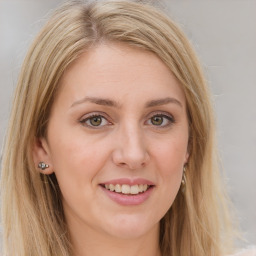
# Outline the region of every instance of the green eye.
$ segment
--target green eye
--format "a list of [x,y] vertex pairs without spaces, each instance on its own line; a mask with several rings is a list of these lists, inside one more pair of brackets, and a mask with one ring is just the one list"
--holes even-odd
[[151,123],[154,125],[158,126],[163,124],[163,120],[164,121],[162,116],[156,116],[158,115],[154,116],[151,118]]
[[102,128],[108,125],[110,125],[110,123],[104,116],[97,114],[91,114],[90,116],[83,118],[85,119],[80,120],[80,123],[84,126],[91,128]]
[[102,121],[102,117],[100,116],[95,116],[93,117],[92,117],[88,120],[90,124],[90,125],[94,126],[98,126],[101,125]]
[[151,116],[146,122],[147,125],[150,125],[155,127],[156,128],[166,128],[170,126],[175,123],[174,117],[169,114],[159,114],[161,113]]

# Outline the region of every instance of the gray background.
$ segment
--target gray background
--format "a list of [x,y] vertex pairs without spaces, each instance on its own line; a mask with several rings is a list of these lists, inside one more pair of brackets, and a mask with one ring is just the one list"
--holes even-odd
[[[249,244],[256,244],[256,49],[256,0],[168,0],[161,3],[165,7],[172,18],[178,22],[187,35],[194,46],[200,58],[212,91],[218,128],[218,136],[219,148],[223,166],[226,173],[230,196],[235,206],[242,229]],[[2,148],[11,102],[11,95],[15,86],[20,67],[29,45],[40,28],[44,24],[46,16],[50,9],[55,8],[63,0],[40,0],[28,1],[0,0],[0,144]]]

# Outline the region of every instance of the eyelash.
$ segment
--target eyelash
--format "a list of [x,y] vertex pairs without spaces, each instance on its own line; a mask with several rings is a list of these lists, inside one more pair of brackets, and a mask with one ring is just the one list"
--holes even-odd
[[[79,121],[81,124],[87,127],[94,129],[99,129],[103,126],[109,125],[113,124],[109,121],[108,122],[108,118],[107,118],[101,113],[93,113]],[[93,117],[94,119],[96,117],[100,117],[102,121],[103,120],[104,120],[108,123],[104,125],[99,124],[101,125],[95,126],[91,124],[88,124],[85,122],[90,121],[88,122],[92,121]]]
[[[150,126],[151,125],[158,129],[165,128],[169,127],[170,126],[175,123],[175,120],[173,116],[167,113],[158,112],[150,115],[146,122],[151,122]],[[79,122],[83,125],[90,128],[95,129],[99,129],[102,127],[107,126],[113,124],[101,113],[94,113],[88,116],[87,116],[81,120]],[[158,117],[163,118],[163,122],[167,122],[167,124],[162,125],[162,122],[160,125],[156,125],[152,124],[152,120],[153,117]],[[93,118],[96,118],[94,117],[98,117],[101,119],[101,123],[97,126],[98,125],[92,125],[92,123],[91,123]],[[104,121],[108,123],[103,125],[102,124],[102,120],[106,120]],[[87,122],[88,120],[91,124],[87,124]]]
[[156,125],[150,124],[153,125],[155,128],[160,129],[166,128],[168,127],[175,123],[175,120],[173,116],[169,114],[164,112],[165,113],[161,112],[156,112],[158,113],[154,112],[156,113],[151,114],[149,118],[147,120],[148,123],[150,121],[152,124],[152,118],[157,117],[163,118],[163,122],[168,122],[164,125],[160,124],[161,125]]

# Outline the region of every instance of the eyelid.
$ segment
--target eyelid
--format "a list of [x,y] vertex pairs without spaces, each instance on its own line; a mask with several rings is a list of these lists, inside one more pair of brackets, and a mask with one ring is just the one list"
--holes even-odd
[[170,113],[165,111],[153,111],[155,112],[151,112],[148,116],[147,119],[150,118],[154,117],[152,116],[157,116],[157,115],[161,116],[165,116],[169,117],[174,120],[174,116]]
[[[91,112],[82,116],[78,121],[86,127],[88,127],[94,129],[99,129],[103,127],[108,126],[110,124],[112,124],[111,118],[105,113],[104,112],[100,112],[96,111],[97,112]],[[106,120],[108,124],[106,125],[93,126],[89,125],[85,124],[87,123],[85,122],[91,118],[96,117],[99,116]]]
[[[95,112],[91,112],[82,116],[78,121],[84,125],[86,127],[88,127],[94,129],[99,129],[107,126],[113,124],[113,122],[111,118],[105,113],[103,112],[97,111]],[[166,125],[159,125],[159,126],[151,124],[153,126],[156,128],[160,128],[159,129],[168,127],[174,123],[176,122],[174,117],[173,116],[173,115],[168,112],[164,111],[156,111],[152,112],[147,116],[146,121],[147,123],[152,117],[157,116],[161,116],[164,118],[168,119],[168,122],[170,122]],[[91,118],[96,117],[94,116],[99,116],[106,120],[108,124],[104,125],[95,126],[89,125],[85,124],[87,123],[85,122]]]
[[168,127],[176,122],[176,121],[173,115],[167,112],[163,111],[157,111],[150,113],[147,118],[146,121],[146,122],[150,120],[152,117],[157,116],[162,116],[163,118],[167,118],[169,122],[168,124],[163,126],[159,125],[159,126],[151,124],[156,128],[160,128],[159,129]]

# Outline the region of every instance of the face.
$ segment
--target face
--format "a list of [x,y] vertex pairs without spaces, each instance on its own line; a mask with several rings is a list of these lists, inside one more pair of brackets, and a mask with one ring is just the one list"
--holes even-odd
[[60,86],[60,90],[53,105],[49,121],[47,138],[41,138],[34,153],[36,161],[44,161],[51,166],[45,170],[46,174],[55,172],[61,191],[65,215],[70,229],[77,229],[81,228],[107,235],[127,238],[145,235],[149,232],[158,228],[159,222],[171,206],[179,189],[184,165],[188,157],[187,149],[188,143],[188,124],[186,112],[186,105],[184,93],[173,75],[160,59],[151,53],[120,44],[102,44],[88,51],[69,67],[63,75]]

